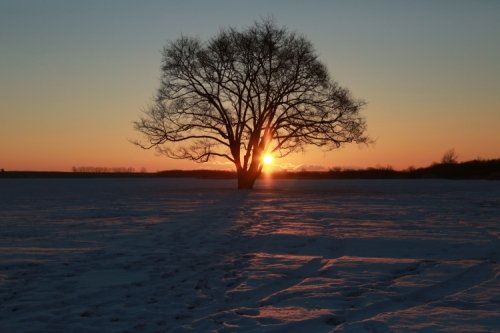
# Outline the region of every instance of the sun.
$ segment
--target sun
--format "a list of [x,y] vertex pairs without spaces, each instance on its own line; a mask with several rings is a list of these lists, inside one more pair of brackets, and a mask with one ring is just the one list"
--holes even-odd
[[265,154],[263,157],[263,164],[267,166],[271,165],[273,161],[273,156],[270,154]]

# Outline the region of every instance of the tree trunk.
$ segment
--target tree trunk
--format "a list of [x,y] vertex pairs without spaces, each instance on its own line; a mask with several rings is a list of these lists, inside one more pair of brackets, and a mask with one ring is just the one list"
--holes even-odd
[[250,171],[238,170],[238,189],[253,189],[254,184],[260,173],[256,171],[248,170]]

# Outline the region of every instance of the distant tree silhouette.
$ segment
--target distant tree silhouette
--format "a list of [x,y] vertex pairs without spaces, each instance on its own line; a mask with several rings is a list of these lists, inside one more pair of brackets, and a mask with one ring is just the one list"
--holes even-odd
[[77,173],[134,173],[135,169],[131,167],[114,167],[110,168],[106,167],[81,166],[79,167],[72,167],[72,172]]
[[365,135],[365,119],[359,114],[364,102],[352,98],[348,90],[341,87],[331,79],[325,65],[319,61],[311,43],[304,37],[277,25],[271,20],[265,20],[243,30],[231,28],[221,30],[217,35],[205,42],[198,39],[184,36],[168,44],[163,50],[160,86],[153,104],[135,124],[135,129],[144,135],[145,140],[133,142],[145,149],[153,148],[171,158],[206,162],[215,157],[222,157],[234,163],[238,177],[238,188],[252,188],[263,167],[262,155],[272,153],[278,158],[312,145],[333,149],[350,142],[365,143],[369,140]]
[[454,149],[451,149],[444,153],[444,154],[442,158],[441,163],[446,164],[454,164],[458,162],[458,156]]

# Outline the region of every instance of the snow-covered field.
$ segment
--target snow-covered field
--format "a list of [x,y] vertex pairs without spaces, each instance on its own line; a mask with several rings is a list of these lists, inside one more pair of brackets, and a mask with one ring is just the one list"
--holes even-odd
[[261,180],[254,191],[236,191],[234,180],[144,179],[1,179],[0,184],[0,332],[493,332],[500,332],[500,182],[483,181],[403,180],[399,181]]

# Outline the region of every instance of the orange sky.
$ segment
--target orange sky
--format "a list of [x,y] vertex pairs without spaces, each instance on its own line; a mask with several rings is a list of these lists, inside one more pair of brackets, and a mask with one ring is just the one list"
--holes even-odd
[[284,1],[244,3],[218,0],[211,6],[201,1],[188,1],[173,5],[153,2],[139,3],[108,1],[91,6],[83,2],[49,1],[43,2],[0,2],[0,40],[2,47],[0,86],[0,168],[7,170],[70,170],[74,166],[129,167],[151,171],[168,169],[225,168],[231,167],[223,161],[202,165],[159,157],[152,151],[142,151],[128,141],[138,138],[131,125],[150,102],[158,83],[161,49],[165,42],[185,34],[208,38],[223,26],[248,25],[263,16],[274,14],[278,23],[305,34],[314,44],[322,61],[327,65],[333,78],[368,103],[364,113],[367,119],[369,135],[377,142],[369,147],[350,146],[328,153],[313,148],[274,162],[278,167],[316,169],[338,167],[392,166],[400,170],[411,166],[425,166],[440,159],[445,151],[454,147],[460,159],[500,158],[500,40],[497,35],[500,30],[500,2],[439,1],[403,2],[381,1],[375,6],[371,1],[291,2]]

